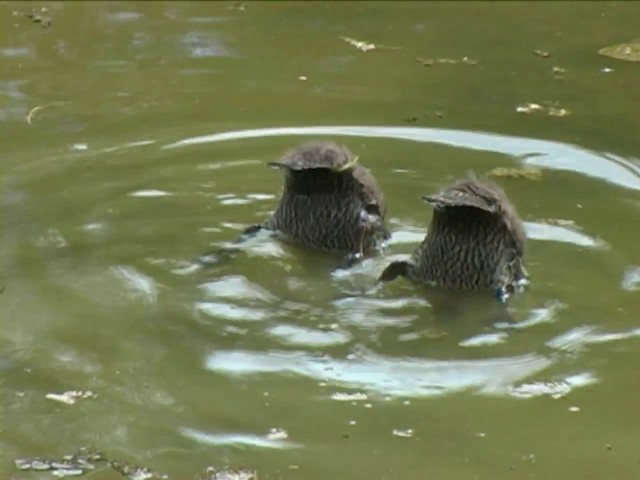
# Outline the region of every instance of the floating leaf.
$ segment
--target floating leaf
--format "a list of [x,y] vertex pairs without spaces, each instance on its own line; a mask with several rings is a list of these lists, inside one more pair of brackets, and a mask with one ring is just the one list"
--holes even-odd
[[541,180],[542,176],[542,171],[537,168],[511,168],[497,167],[488,172],[487,175],[490,176],[506,178],[523,178],[529,180],[537,181]]
[[626,61],[640,61],[640,41],[635,43],[619,44],[603,48],[598,51],[599,54],[604,56]]

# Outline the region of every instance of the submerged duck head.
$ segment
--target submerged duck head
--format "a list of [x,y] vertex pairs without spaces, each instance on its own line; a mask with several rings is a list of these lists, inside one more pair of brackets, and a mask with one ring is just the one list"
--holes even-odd
[[522,223],[501,187],[491,182],[471,176],[458,181],[434,195],[426,195],[421,198],[433,208],[433,214],[428,231],[422,243],[413,253],[408,261],[394,262],[383,271],[380,280],[386,281],[403,276],[420,283],[454,289],[465,290],[494,289],[499,298],[504,299],[520,284],[526,283],[527,275],[522,262],[526,237]]
[[362,254],[376,248],[387,235],[384,225],[386,206],[383,196],[373,175],[365,168],[357,163],[358,159],[344,146],[328,141],[313,141],[301,145],[289,151],[278,161],[271,162],[267,165],[284,171],[284,188],[278,207],[265,226],[280,233],[293,242],[325,250]]

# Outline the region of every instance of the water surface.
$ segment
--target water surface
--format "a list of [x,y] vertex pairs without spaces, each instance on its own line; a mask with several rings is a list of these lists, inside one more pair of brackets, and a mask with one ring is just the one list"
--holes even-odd
[[[59,458],[85,445],[175,478],[193,478],[208,467],[257,470],[259,478],[312,479],[341,478],[383,479],[638,478],[640,326],[640,171],[638,65],[598,56],[599,48],[637,38],[640,8],[635,2],[543,3],[88,2],[0,3],[0,93],[2,197],[0,376],[2,397],[1,478],[51,478],[51,473],[17,471],[13,460],[26,457]],[[431,212],[419,199],[471,170],[484,174],[497,167],[542,169],[540,181],[498,178],[525,222],[528,238],[526,261],[533,284],[503,309],[490,299],[466,296],[451,304],[401,281],[377,288],[374,280],[388,262],[408,254],[422,240]],[[258,236],[228,260],[201,265],[197,256],[232,242],[244,226],[261,220],[276,207],[281,181],[278,173],[264,166],[293,145],[310,138],[328,138],[345,143],[376,176],[388,200],[391,238],[384,257],[370,259],[347,272],[334,272],[336,260]],[[528,102],[565,108],[572,114],[560,117],[515,111]],[[45,29],[23,15],[44,4],[53,23]],[[348,37],[394,48],[362,52],[339,37]],[[60,402],[70,390],[93,393],[70,404]],[[87,478],[116,478],[104,465]],[[416,58],[451,60],[424,67]]]

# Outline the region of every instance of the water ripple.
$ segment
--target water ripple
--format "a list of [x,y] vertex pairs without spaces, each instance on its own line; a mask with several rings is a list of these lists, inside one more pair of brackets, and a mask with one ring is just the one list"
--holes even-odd
[[320,381],[331,382],[336,385],[364,390],[390,396],[419,397],[438,396],[470,389],[486,394],[506,394],[514,384],[549,366],[553,361],[542,356],[530,354],[516,357],[474,360],[439,360],[420,358],[390,358],[367,352],[352,360],[333,359],[326,356],[316,356],[303,352],[286,352],[280,351],[260,352],[238,351],[216,351],[208,356],[205,361],[206,368],[214,372],[235,376],[242,376],[272,373],[291,373]]
[[552,348],[568,352],[574,352],[582,350],[586,346],[590,344],[597,344],[628,339],[636,337],[640,337],[640,328],[635,328],[625,332],[610,333],[602,332],[598,332],[596,327],[592,326],[581,326],[572,329],[548,341],[546,345]]
[[627,269],[624,274],[622,279],[621,286],[624,290],[633,291],[640,290],[640,266],[632,266]]
[[608,153],[597,153],[578,146],[553,141],[469,131],[411,127],[357,126],[316,126],[312,127],[289,127],[256,129],[233,131],[188,138],[166,145],[161,148],[168,149],[208,143],[275,136],[300,135],[329,135],[401,139],[418,142],[434,143],[475,150],[494,152],[514,157],[524,164],[551,169],[573,171],[587,176],[601,179],[625,188],[640,190],[640,166],[628,159]]
[[139,272],[135,268],[128,266],[112,266],[112,270],[125,284],[133,293],[143,297],[150,302],[155,302],[158,295],[158,289],[155,281],[151,278]]
[[212,318],[236,321],[260,321],[267,317],[267,312],[259,309],[239,306],[220,302],[197,302],[195,306],[196,310]]
[[[604,248],[607,244],[600,239],[592,237],[574,228],[559,225],[555,225],[539,222],[524,222],[525,230],[528,238],[536,240],[547,241],[553,241],[563,243],[570,243],[578,246],[590,248]],[[400,230],[393,231],[391,238],[388,242],[388,245],[421,243],[428,230],[414,227],[404,227]]]
[[281,449],[296,448],[301,445],[290,441],[252,434],[240,433],[214,433],[204,432],[189,428],[182,427],[178,430],[186,437],[204,444],[220,446],[253,447],[260,448]]
[[526,383],[510,389],[510,393],[513,397],[526,399],[546,395],[556,399],[568,395],[573,389],[590,385],[596,383],[598,379],[592,374],[588,372],[569,376],[562,380],[551,382],[538,382]]
[[352,338],[347,332],[333,331],[326,331],[290,325],[281,324],[268,329],[268,333],[274,337],[278,338],[283,343],[294,345],[312,347],[324,347],[338,345],[347,343]]
[[207,296],[218,298],[244,300],[248,299],[259,300],[265,302],[273,302],[278,299],[266,289],[250,282],[244,276],[238,275],[229,275],[218,280],[205,283],[199,286]]

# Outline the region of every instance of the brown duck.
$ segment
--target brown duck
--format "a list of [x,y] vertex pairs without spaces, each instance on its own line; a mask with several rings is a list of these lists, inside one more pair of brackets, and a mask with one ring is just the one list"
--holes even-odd
[[435,195],[421,197],[435,209],[428,232],[423,241],[407,261],[396,261],[387,266],[380,277],[380,281],[390,281],[401,275],[415,282],[448,289],[467,290],[493,290],[502,302],[518,287],[527,284],[528,275],[523,265],[523,259],[526,236],[522,223],[513,207],[500,187],[486,180],[480,180],[471,174],[467,179],[460,180]]
[[350,263],[379,248],[383,240],[389,236],[384,226],[386,206],[383,196],[373,175],[365,168],[357,163],[357,158],[346,147],[327,141],[315,141],[303,144],[289,151],[278,161],[267,164],[284,172],[284,188],[277,208],[270,218],[260,225],[255,225],[245,230],[244,235],[251,235],[262,229],[270,230],[297,244],[321,250],[347,253]]

